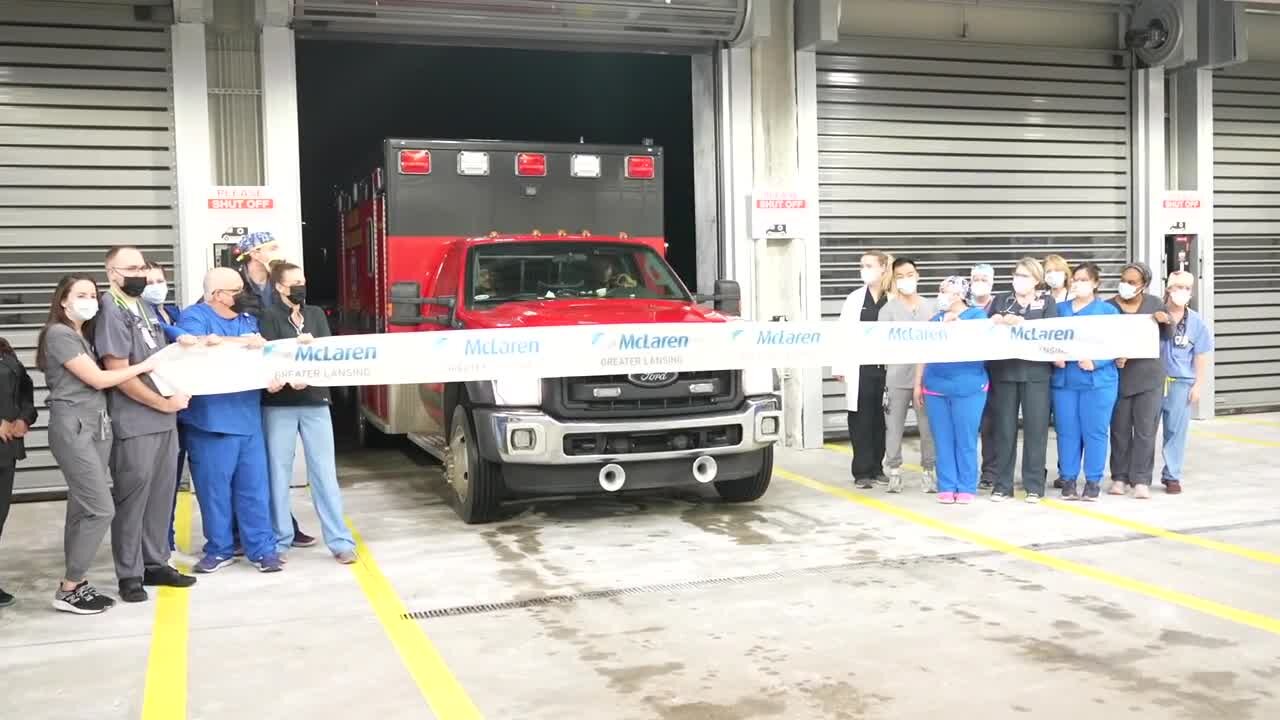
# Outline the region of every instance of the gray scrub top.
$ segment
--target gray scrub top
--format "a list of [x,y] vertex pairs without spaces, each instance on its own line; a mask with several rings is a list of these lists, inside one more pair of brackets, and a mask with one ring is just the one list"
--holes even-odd
[[48,404],[51,411],[62,410],[83,414],[100,413],[107,409],[105,393],[88,385],[64,367],[65,363],[81,354],[87,355],[90,359],[96,362],[94,353],[87,340],[78,332],[64,324],[55,324],[48,329],[44,338],[47,367],[43,368],[49,390]]
[[[897,297],[893,297],[880,309],[878,319],[882,322],[925,322],[931,320],[932,304],[922,298],[917,308],[913,310],[903,301]],[[890,389],[913,389],[915,385],[916,364],[899,364],[887,366],[886,387]]]
[[[95,332],[95,345],[99,357],[104,359],[108,356],[125,359],[131,364],[140,363],[168,344],[154,310],[149,304],[139,300],[134,301],[134,310],[121,306],[109,291],[102,294]],[[121,439],[176,430],[176,414],[158,411],[131,398],[123,390],[116,388],[108,393],[110,411],[115,435]],[[151,390],[158,392],[154,382],[145,374],[138,377]]]

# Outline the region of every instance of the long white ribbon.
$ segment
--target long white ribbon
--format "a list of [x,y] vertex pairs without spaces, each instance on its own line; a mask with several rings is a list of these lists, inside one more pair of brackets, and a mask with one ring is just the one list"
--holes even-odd
[[1010,327],[987,320],[923,323],[872,322],[852,324],[834,322],[776,323],[753,322],[610,325],[417,332],[337,336],[302,345],[295,340],[274,341],[259,349],[229,345],[182,347],[174,344],[162,351],[154,376],[176,391],[196,395],[262,389],[277,379],[322,386],[442,383],[517,377],[555,377],[734,369],[829,367],[845,375],[856,365],[934,363],[1018,358],[1036,361],[1159,357],[1157,326],[1149,316],[1118,315],[1034,320]]

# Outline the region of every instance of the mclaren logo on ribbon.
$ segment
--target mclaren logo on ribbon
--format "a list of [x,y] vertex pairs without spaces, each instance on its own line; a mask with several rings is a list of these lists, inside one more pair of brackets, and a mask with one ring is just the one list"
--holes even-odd
[[744,322],[515,328],[337,336],[302,345],[293,340],[273,342],[256,351],[230,344],[185,348],[174,343],[163,350],[154,376],[168,388],[195,395],[263,389],[277,379],[317,385],[371,385],[462,382],[509,377],[595,376],[625,374],[634,386],[657,387],[674,382],[678,372],[813,367],[831,367],[836,374],[849,375],[857,365],[936,363],[1019,358],[1034,361],[1159,357],[1157,326],[1149,316],[1123,315],[1047,319],[1009,327],[984,320],[935,323]]

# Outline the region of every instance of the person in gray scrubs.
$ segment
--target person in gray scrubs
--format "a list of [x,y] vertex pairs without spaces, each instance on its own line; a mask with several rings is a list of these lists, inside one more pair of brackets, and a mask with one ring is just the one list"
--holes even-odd
[[[127,380],[111,391],[108,397],[114,437],[110,458],[115,515],[111,528],[111,542],[121,600],[141,603],[149,598],[144,586],[190,587],[196,578],[180,573],[169,564],[170,548],[168,535],[176,488],[173,481],[177,471],[178,443],[176,413],[188,406],[189,396],[178,394],[164,398],[149,377],[140,377]],[[148,285],[148,268],[142,253],[132,246],[113,247],[106,255],[106,271],[110,286],[100,299],[101,310],[96,321],[94,345],[105,369],[119,369],[149,358],[169,343],[153,306],[139,299]],[[198,340],[188,334],[178,339],[192,345]]]
[[[900,493],[903,485],[901,469],[903,463],[902,443],[908,411],[914,404],[916,363],[902,365],[887,366],[886,383],[887,408],[885,464],[889,472],[888,493]],[[891,288],[892,296],[879,311],[878,319],[882,322],[928,322],[934,311],[932,304],[924,300],[918,293],[919,274],[914,259],[897,257],[892,264],[893,282]],[[936,493],[935,466],[935,451],[927,416],[922,407],[915,407],[917,424],[921,439],[922,490],[927,493]]]
[[[1163,401],[1163,387],[1166,374],[1161,358],[1118,358],[1115,363],[1119,369],[1119,389],[1110,430],[1110,465],[1112,481],[1109,491],[1110,495],[1125,495],[1132,489],[1135,499],[1149,499],[1153,476],[1156,442]],[[1117,296],[1110,301],[1121,313],[1149,315],[1157,324],[1166,325],[1171,321],[1160,298],[1147,293],[1152,277],[1151,269],[1143,262],[1133,262],[1122,269]]]
[[114,600],[99,593],[86,579],[88,570],[114,516],[108,469],[112,432],[104,390],[152,370],[153,360],[106,372],[97,365],[91,344],[93,321],[99,310],[96,284],[89,275],[75,274],[64,277],[55,291],[46,325],[39,334],[36,362],[47,378],[49,415],[48,440],[53,455],[62,472],[68,489],[64,536],[65,574],[55,594],[52,606],[57,610],[82,615],[102,613],[114,606]]

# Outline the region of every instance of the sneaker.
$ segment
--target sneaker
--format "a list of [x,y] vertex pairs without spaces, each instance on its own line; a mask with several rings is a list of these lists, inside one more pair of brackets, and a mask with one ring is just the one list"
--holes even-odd
[[990,488],[994,486],[994,481],[984,478],[979,480],[979,488]]
[[354,564],[358,561],[358,557],[354,551],[345,551],[334,554],[338,563],[346,565]]
[[261,572],[266,573],[282,572],[284,563],[280,560],[279,556],[273,555],[268,555],[256,561],[252,561],[252,565]]
[[1042,498],[1038,495],[1033,493],[1028,493],[1024,499],[1026,503],[1031,504],[1039,504]]
[[149,596],[143,586],[143,580],[140,578],[127,578],[119,582],[119,595],[122,601],[129,603],[138,603],[147,601]]
[[1121,481],[1113,480],[1108,491],[1109,494],[1119,496],[1126,495],[1128,491],[1128,483]]
[[99,614],[112,608],[116,602],[110,598],[102,595],[91,585],[86,581],[81,581],[72,591],[57,590],[52,604],[55,610],[81,615]]
[[922,491],[927,494],[932,494],[937,493],[937,485],[934,473],[930,470],[924,470],[921,483]]
[[296,533],[292,542],[292,546],[298,548],[306,548],[314,546],[317,542],[316,538],[306,534],[299,529]]
[[1096,482],[1086,482],[1084,490],[1081,497],[1082,500],[1088,502],[1095,502],[1099,498],[1100,492],[1100,483]]
[[854,484],[857,489],[870,489],[874,487],[874,480],[870,478],[856,478]]
[[213,573],[236,562],[236,557],[232,557],[213,555],[205,555],[193,568],[194,572],[204,574]]
[[1162,482],[1165,486],[1165,492],[1172,495],[1181,493],[1182,491],[1180,481],[1176,480],[1166,480]]
[[939,492],[937,495],[937,502],[941,504],[954,504],[956,500],[956,494],[951,492]]
[[158,568],[148,568],[144,571],[143,584],[147,586],[158,586],[184,588],[192,586],[196,583],[196,578],[181,573],[174,568],[168,565]]
[[888,485],[890,481],[888,476],[887,476],[882,472],[876,476],[875,480],[876,484],[883,485]]
[[1139,484],[1134,487],[1133,496],[1136,499],[1150,499],[1151,497],[1150,487],[1145,484]]
[[245,557],[245,552],[242,546],[236,545],[233,552],[233,557]]
[[903,485],[903,481],[900,469],[895,469],[890,471],[887,493],[901,493]]
[[1011,496],[1000,491],[994,491],[990,497],[990,501],[996,503],[1000,503],[1010,499]]
[[12,605],[16,602],[16,598],[12,595],[0,589],[0,608],[8,607]]
[[1060,477],[1055,480],[1053,484],[1053,488],[1060,489],[1064,488],[1065,480]]
[[1062,491],[1062,499],[1066,501],[1074,501],[1079,499],[1077,492],[1077,482],[1074,481],[1070,482],[1063,480]]
[[959,493],[955,495],[955,503],[965,505],[972,504],[976,498],[975,494],[967,493]]

